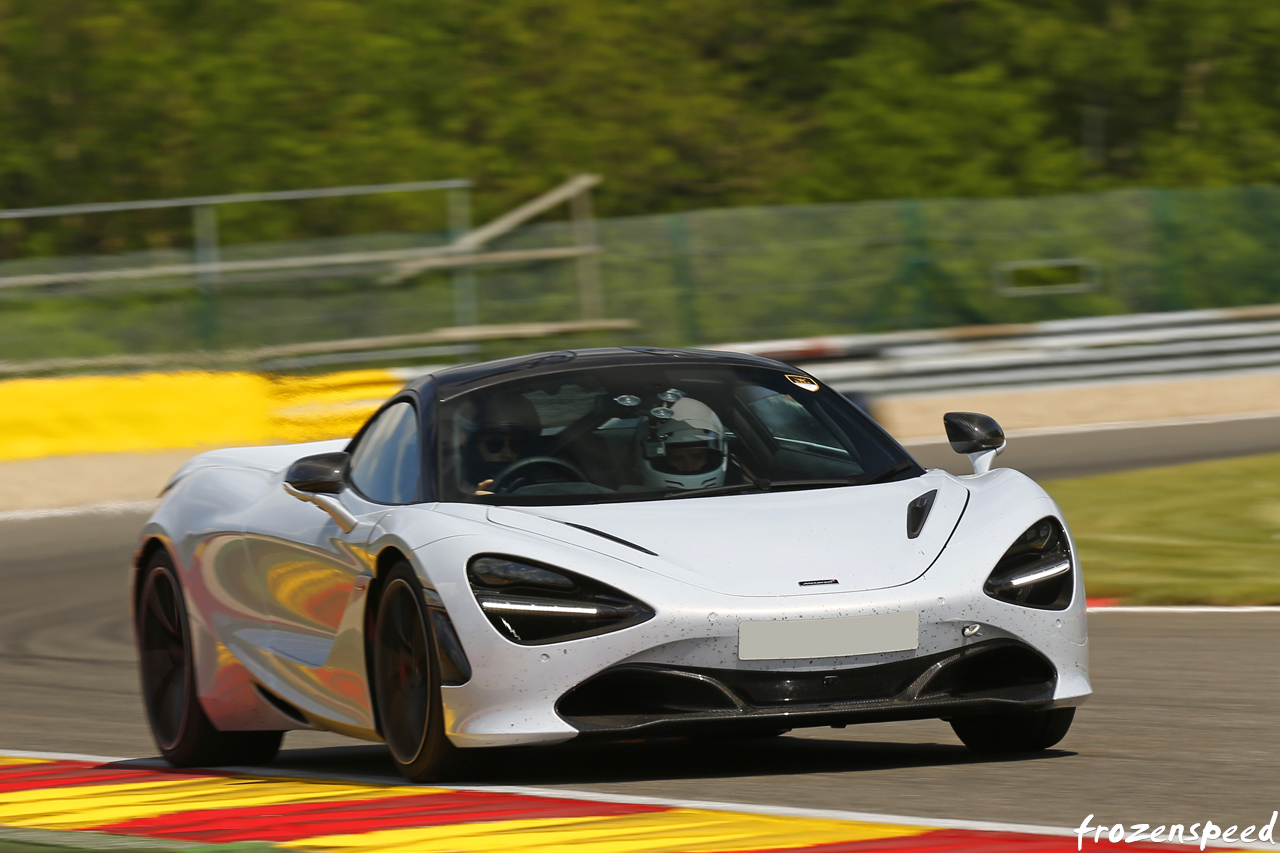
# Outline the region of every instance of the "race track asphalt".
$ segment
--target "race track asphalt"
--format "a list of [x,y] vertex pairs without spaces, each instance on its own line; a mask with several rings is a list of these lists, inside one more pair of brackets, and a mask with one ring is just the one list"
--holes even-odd
[[[1103,426],[1054,432],[1011,435],[1005,451],[997,460],[997,466],[1017,468],[1037,480],[1067,478],[1149,467],[1258,454],[1280,452],[1280,417],[1270,416],[1146,425]],[[944,440],[925,444],[908,444],[907,448],[923,466],[931,468],[942,468],[956,474],[972,473],[972,468],[966,458],[953,452]]]
[[[1113,613],[1090,616],[1091,650],[1095,696],[1078,714],[1075,726],[1059,748],[1032,758],[993,759],[976,756],[960,745],[944,722],[928,721],[800,731],[768,741],[670,741],[476,752],[469,772],[458,783],[541,787],[730,802],[1054,825],[1075,825],[1090,813],[1097,823],[1266,823],[1280,802],[1280,613]],[[125,569],[143,516],[124,514],[0,521],[0,749],[42,750],[130,757],[154,756],[139,699],[125,595]],[[289,735],[277,767],[395,778],[384,748],[308,731]],[[1182,450],[1184,458],[1222,446],[1222,431],[1208,430],[1209,445]]]

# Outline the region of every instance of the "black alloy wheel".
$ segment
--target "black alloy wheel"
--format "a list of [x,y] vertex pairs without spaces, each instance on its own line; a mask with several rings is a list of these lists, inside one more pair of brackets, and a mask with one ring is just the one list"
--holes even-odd
[[178,767],[267,763],[275,756],[281,744],[283,731],[218,731],[207,717],[198,699],[187,615],[181,589],[171,556],[161,548],[148,560],[136,611],[136,632],[142,693],[154,741],[167,761]]
[[420,585],[409,564],[402,561],[392,568],[382,586],[373,632],[373,650],[375,698],[381,733],[400,772],[413,781],[435,781],[448,771],[456,750],[445,736],[441,703],[439,668]]
[[1041,751],[1054,746],[1064,738],[1073,722],[1075,707],[988,715],[962,716],[949,720],[952,728],[966,746],[975,751],[985,753],[1011,753]]

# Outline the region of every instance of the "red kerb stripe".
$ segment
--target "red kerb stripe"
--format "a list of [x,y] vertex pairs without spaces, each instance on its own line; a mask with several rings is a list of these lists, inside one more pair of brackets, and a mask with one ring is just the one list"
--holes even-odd
[[207,842],[266,841],[289,841],[303,838],[425,826],[511,820],[615,816],[666,811],[664,807],[645,806],[501,794],[452,792],[435,794],[413,795],[366,801],[344,801],[198,810],[87,828],[93,831]]
[[147,768],[65,762],[18,765],[0,765],[0,793],[15,791],[86,785],[130,783],[148,781],[206,778],[208,776],[177,772],[161,768]]

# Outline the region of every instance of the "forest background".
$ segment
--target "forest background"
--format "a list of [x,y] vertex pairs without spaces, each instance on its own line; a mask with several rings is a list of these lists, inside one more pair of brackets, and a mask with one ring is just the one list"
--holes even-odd
[[[1201,187],[1275,183],[1280,171],[1280,5],[1256,0],[779,0],[757,4],[740,0],[151,0],[0,0],[0,208],[462,177],[476,181],[478,218],[499,212],[578,172],[604,175],[596,205],[604,217],[667,213],[705,208],[937,197],[1027,196],[1138,187]],[[237,206],[221,223],[225,239],[260,241],[444,224],[439,199],[406,194],[333,204]],[[189,222],[164,211],[146,215],[0,222],[0,257],[130,251],[189,245]]]

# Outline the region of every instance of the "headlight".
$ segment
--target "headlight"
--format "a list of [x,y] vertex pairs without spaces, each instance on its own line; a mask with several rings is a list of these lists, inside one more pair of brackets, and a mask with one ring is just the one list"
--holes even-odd
[[1038,521],[1025,531],[1003,555],[984,585],[984,593],[999,600],[1037,609],[1062,610],[1070,604],[1073,594],[1073,562],[1062,525],[1055,518],[1047,517]]
[[473,594],[489,621],[504,637],[523,645],[536,645],[585,637],[617,630],[646,621],[655,614],[650,607],[612,587],[558,568],[545,567],[501,556],[482,556],[473,559],[468,567],[468,577]]

